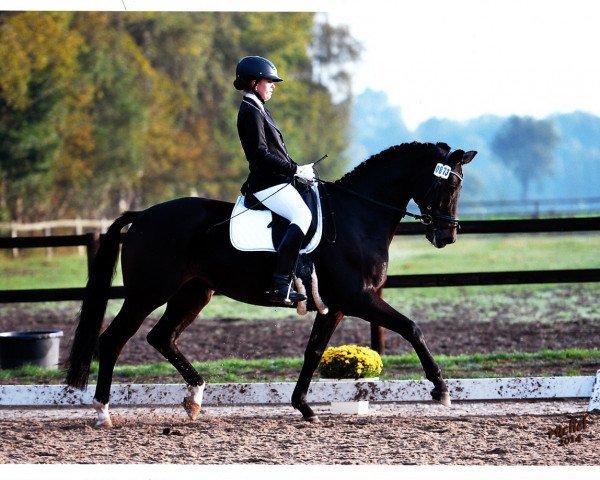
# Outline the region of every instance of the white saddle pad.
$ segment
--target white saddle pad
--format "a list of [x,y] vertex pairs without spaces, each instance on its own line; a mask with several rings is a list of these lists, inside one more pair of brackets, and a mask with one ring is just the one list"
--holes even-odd
[[[276,251],[273,244],[271,229],[267,227],[272,221],[272,213],[268,210],[253,210],[247,209],[244,205],[244,196],[239,196],[233,209],[230,224],[230,239],[233,246],[237,249],[243,251],[263,251],[272,252]],[[322,216],[320,200],[316,185],[312,187],[317,193],[317,226],[315,234],[306,247],[299,252],[302,253],[309,253],[316,249],[320,241],[322,233]]]

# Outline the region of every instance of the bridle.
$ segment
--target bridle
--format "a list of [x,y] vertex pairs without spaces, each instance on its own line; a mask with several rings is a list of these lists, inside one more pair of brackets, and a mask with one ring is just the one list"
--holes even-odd
[[[411,212],[406,209],[401,209],[389,204],[373,199],[353,190],[347,188],[335,183],[317,179],[318,182],[327,185],[331,185],[369,202],[382,207],[402,213],[402,216],[408,216],[417,220],[426,226],[433,226],[436,222],[447,223],[450,227],[459,228],[459,218],[452,215],[446,215],[433,213],[433,205],[439,202],[440,191],[443,180],[447,180],[450,174],[455,175],[462,183],[463,179],[461,175],[451,170],[451,167],[446,163],[453,151],[451,150],[446,155],[444,159],[444,163],[438,163],[434,171],[434,179],[424,197],[422,202],[416,204],[422,214],[416,214]],[[425,208],[421,207],[424,203]]]
[[[456,172],[452,171],[446,162],[453,151],[449,151],[446,155],[443,163],[438,163],[434,171],[435,178],[426,193],[421,203],[417,203],[421,212],[419,219],[423,225],[429,226],[437,222],[447,223],[450,227],[459,228],[459,218],[453,215],[433,214],[433,205],[438,204],[441,189],[442,181],[448,179],[450,175],[456,176],[462,183],[463,177]],[[423,209],[423,203],[425,206]]]

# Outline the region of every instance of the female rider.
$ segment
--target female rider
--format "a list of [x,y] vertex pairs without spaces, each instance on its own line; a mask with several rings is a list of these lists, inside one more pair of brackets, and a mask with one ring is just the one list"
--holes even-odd
[[264,105],[271,98],[276,82],[282,82],[273,63],[265,58],[257,56],[246,56],[238,62],[236,70],[235,88],[244,92],[237,119],[238,134],[249,165],[249,175],[241,190],[244,195],[252,194],[271,211],[289,220],[290,224],[281,242],[277,248],[277,259],[270,290],[268,291],[269,299],[273,303],[290,305],[306,299],[304,295],[297,293],[292,286],[292,280],[302,242],[312,220],[311,212],[292,183],[295,176],[309,182],[315,181],[313,164],[298,166],[289,155],[281,133],[271,115]]

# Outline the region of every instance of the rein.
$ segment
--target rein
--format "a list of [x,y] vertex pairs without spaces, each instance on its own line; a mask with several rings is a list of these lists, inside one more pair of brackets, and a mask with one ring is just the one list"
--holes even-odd
[[[403,217],[408,216],[420,221],[425,226],[431,225],[436,221],[448,223],[453,227],[459,228],[459,218],[451,215],[434,214],[428,213],[414,214],[406,209],[402,209],[366,196],[356,191],[340,185],[334,182],[317,179],[320,183],[338,188],[357,197],[381,207],[401,213]],[[426,210],[431,212],[440,188],[442,178],[436,176],[425,196],[425,203],[428,203]],[[449,174],[453,174],[462,181],[462,176],[450,170]],[[421,211],[423,210],[419,204]]]
[[405,209],[401,209],[392,205],[382,202],[366,196],[354,190],[349,189],[333,182],[327,181],[321,179],[317,179],[318,182],[324,185],[331,186],[338,188],[357,197],[374,204],[400,213],[404,216],[409,216],[415,219],[420,221],[425,225],[431,224],[432,218],[429,214],[421,215],[415,214]]
[[[373,199],[353,190],[347,188],[333,182],[328,182],[317,178],[317,181],[323,184],[336,187],[373,204],[401,213],[402,217],[409,216],[427,226],[434,224],[436,221],[448,223],[451,227],[460,228],[459,218],[451,215],[423,213],[423,208],[418,204],[421,214],[415,214],[405,209],[401,209],[392,205]],[[423,203],[427,203],[426,211],[433,212],[433,205],[436,201],[438,197],[442,179],[447,179],[451,174],[457,177],[462,183],[463,177],[459,174],[451,170],[447,163],[448,160],[453,151],[449,150],[446,154],[442,163],[437,164],[434,173],[434,179],[426,193]]]
[[[229,222],[234,218],[247,212],[262,204],[264,202],[256,200],[258,201],[252,205],[244,210],[217,223],[211,226],[207,231],[207,233],[211,231],[214,228]],[[265,198],[264,201],[272,197],[296,180],[301,181],[295,178],[285,184],[280,188]],[[328,157],[327,153],[313,163],[313,166],[316,165]],[[245,102],[259,110],[261,110],[249,102]],[[274,129],[276,127],[273,125]],[[319,179],[315,179],[319,181]]]

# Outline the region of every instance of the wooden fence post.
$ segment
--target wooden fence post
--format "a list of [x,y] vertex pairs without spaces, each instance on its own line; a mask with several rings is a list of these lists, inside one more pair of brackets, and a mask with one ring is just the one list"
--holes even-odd
[[86,243],[87,260],[88,274],[88,278],[91,273],[93,261],[98,250],[100,243],[100,232],[94,232],[86,235],[88,239]]
[[[80,217],[77,217],[75,221],[75,229],[76,235],[82,235],[83,233],[83,229],[82,222]],[[79,246],[77,247],[79,256],[83,256],[85,254],[85,250],[84,246]]]
[[371,331],[371,348],[377,352],[381,355],[385,355],[385,339],[384,330],[381,326],[370,323]]
[[[13,226],[11,224],[11,238],[17,238],[18,236],[17,229]],[[18,258],[19,256],[19,249],[17,248],[13,248],[12,251],[13,258]]]
[[[51,247],[46,247],[46,257],[50,259],[51,258],[53,257],[53,248]],[[48,237],[52,236],[52,231],[51,227],[45,227],[44,230],[44,234],[47,238]]]

